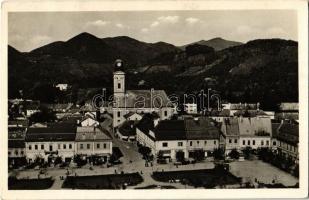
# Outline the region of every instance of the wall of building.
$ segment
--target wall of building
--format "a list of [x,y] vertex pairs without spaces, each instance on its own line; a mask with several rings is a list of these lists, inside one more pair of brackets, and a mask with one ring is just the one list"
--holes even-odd
[[[155,148],[156,156],[161,150],[164,151],[169,150],[170,152],[170,156],[172,159],[176,159],[176,152],[179,151],[183,151],[184,153],[185,158],[188,158],[187,144],[186,142],[188,141],[184,140],[174,140],[170,141],[170,140],[168,141],[157,141],[156,140],[155,145],[156,150]],[[162,144],[167,143],[167,145],[166,147]],[[179,144],[182,143],[182,145]]]
[[8,156],[9,158],[13,158],[24,157],[26,155],[25,152],[25,148],[8,148]]
[[[67,158],[71,158],[73,157],[75,152],[74,141],[65,141],[59,142],[54,141],[50,142],[26,142],[26,150],[25,148],[27,160],[30,161],[30,160],[34,161],[38,156],[42,158],[46,161],[48,161],[48,157],[50,154],[45,153],[50,151],[50,146],[52,146],[52,150],[53,152],[58,151],[58,156],[62,157],[63,159]],[[31,149],[28,147],[31,146]],[[43,149],[42,147],[43,144]]]
[[78,141],[80,142],[76,142],[75,148],[76,154],[84,154],[88,155],[101,154],[112,154],[112,142],[108,141],[94,141],[96,142],[90,141]]
[[298,160],[298,145],[294,145],[287,143],[283,141],[278,140],[277,145],[277,149],[279,153],[285,155],[287,157],[289,156],[293,158],[294,159]]
[[261,136],[251,137],[253,136],[248,137],[244,136],[240,136],[240,141],[239,146],[240,148],[251,147],[253,149],[255,149],[263,147],[271,147],[271,139],[268,135],[268,137]]

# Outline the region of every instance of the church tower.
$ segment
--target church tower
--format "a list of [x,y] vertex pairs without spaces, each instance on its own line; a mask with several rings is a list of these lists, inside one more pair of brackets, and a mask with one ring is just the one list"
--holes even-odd
[[120,97],[125,95],[125,74],[123,70],[123,61],[119,59],[118,58],[115,62],[115,70],[113,76],[114,94],[115,97]]

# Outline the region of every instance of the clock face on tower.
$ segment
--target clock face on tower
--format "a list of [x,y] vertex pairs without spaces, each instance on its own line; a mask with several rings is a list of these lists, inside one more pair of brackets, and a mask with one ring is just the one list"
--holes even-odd
[[123,64],[122,60],[118,59],[115,61],[115,66],[116,70],[122,70],[123,66]]

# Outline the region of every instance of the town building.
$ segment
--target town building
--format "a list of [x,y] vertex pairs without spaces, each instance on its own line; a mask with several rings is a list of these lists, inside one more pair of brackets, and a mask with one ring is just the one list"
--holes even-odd
[[153,118],[149,115],[145,115],[137,126],[137,141],[141,144],[150,148],[151,148],[152,154],[157,155],[155,156],[161,155],[165,158],[175,160],[177,153],[181,152],[184,156],[184,158],[194,157],[196,152],[202,152],[204,158],[208,153],[212,152],[219,147],[219,131],[214,125],[209,118],[184,119],[184,120],[162,120],[154,123]]
[[280,125],[277,130],[276,134],[277,146],[277,150],[278,154],[280,154],[286,157],[286,158],[290,158],[296,162],[298,162],[299,156],[298,157],[299,150],[298,152],[299,136],[299,125],[295,123],[290,122],[282,121]]
[[232,149],[240,150],[250,146],[251,149],[255,149],[263,147],[271,147],[271,143],[272,129],[271,119],[268,117],[263,118],[259,117],[231,117],[223,120],[221,126],[221,130],[223,134],[223,137],[225,141],[225,151],[227,155]]
[[29,128],[26,133],[26,139],[25,137],[26,147],[26,155],[28,162],[32,162],[38,159],[43,160],[46,162],[53,162],[57,156],[61,157],[63,161],[67,162],[71,161],[73,157],[75,152],[74,148],[76,133],[76,127],[69,124],[58,124],[60,125],[55,125],[47,127],[41,128]]
[[93,117],[89,115],[88,115],[83,118],[85,119],[82,119],[80,123],[82,127],[89,126],[94,126],[94,127],[99,125],[99,122]]
[[23,139],[9,139],[8,142],[8,159],[9,165],[13,165],[21,161],[21,159],[25,158],[26,155],[25,150],[25,140]]
[[99,157],[105,161],[107,161],[110,157],[112,153],[112,139],[108,132],[100,127],[77,127],[75,142],[76,143],[75,147],[75,151],[77,155],[80,155],[86,158],[88,158],[92,156]]
[[126,120],[125,115],[131,112],[136,113],[150,113],[156,111],[159,115],[161,120],[169,119],[174,112],[174,107],[167,96],[164,90],[154,90],[153,88],[149,90],[126,90],[125,85],[125,73],[123,70],[123,63],[120,59],[115,62],[115,71],[113,76],[114,94],[113,117],[113,127],[117,127],[121,124]]
[[285,119],[292,120],[298,120],[299,118],[299,103],[297,102],[284,102],[280,104],[279,105],[279,111],[276,112],[275,117],[278,120],[287,120]]

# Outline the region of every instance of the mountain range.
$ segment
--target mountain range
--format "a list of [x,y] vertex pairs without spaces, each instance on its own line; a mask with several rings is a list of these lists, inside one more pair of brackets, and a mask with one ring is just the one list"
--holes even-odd
[[[220,93],[221,97],[229,101],[259,101],[267,108],[272,108],[280,101],[298,101],[298,45],[295,41],[276,39],[253,40],[244,44],[217,38],[206,41],[203,40],[179,47],[164,42],[148,43],[124,36],[105,38],[99,38],[88,33],[82,33],[66,41],[60,41],[54,42],[28,52],[20,52],[12,47],[8,46],[8,56],[9,98],[19,97],[19,90],[23,90],[23,95],[28,98],[37,99],[47,102],[64,101],[72,101],[82,98],[91,98],[88,88],[100,88],[105,87],[111,92],[113,65],[114,61],[119,58],[124,60],[127,77],[126,86],[133,89],[146,88],[164,89],[169,94],[173,93],[182,94],[186,92],[197,92],[202,89],[206,90],[210,87]],[[68,83],[73,86],[71,92],[60,97],[52,88],[56,83]]]

